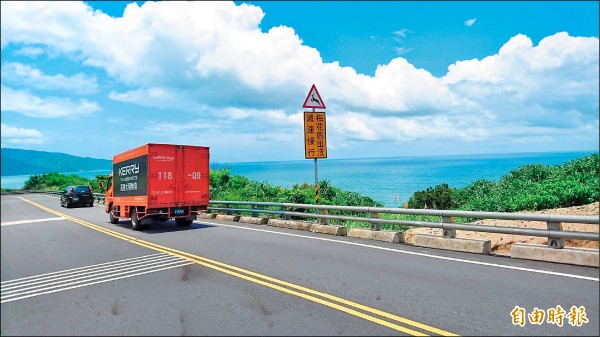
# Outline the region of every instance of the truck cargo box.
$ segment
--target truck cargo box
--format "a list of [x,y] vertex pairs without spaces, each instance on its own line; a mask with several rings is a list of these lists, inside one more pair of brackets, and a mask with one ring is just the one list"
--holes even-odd
[[163,144],[157,144],[150,143],[113,156],[114,192],[115,203],[127,202],[128,205],[150,208],[201,205],[209,205],[209,148],[202,146]]

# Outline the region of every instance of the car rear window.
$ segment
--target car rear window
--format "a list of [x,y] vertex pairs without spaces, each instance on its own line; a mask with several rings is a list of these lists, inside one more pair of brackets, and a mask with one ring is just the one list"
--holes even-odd
[[90,190],[88,186],[77,186],[74,188],[74,192],[77,193],[88,192],[89,194]]

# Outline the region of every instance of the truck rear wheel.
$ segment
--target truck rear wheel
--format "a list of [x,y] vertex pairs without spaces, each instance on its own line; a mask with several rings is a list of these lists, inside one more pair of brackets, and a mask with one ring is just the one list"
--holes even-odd
[[140,219],[139,219],[137,214],[136,207],[131,207],[130,214],[131,218],[132,228],[134,231],[138,231],[142,229],[142,227],[140,223]]
[[113,224],[117,224],[119,220],[120,219],[116,216],[115,215],[116,211],[115,210],[115,206],[113,205],[111,205],[109,214],[110,222]]

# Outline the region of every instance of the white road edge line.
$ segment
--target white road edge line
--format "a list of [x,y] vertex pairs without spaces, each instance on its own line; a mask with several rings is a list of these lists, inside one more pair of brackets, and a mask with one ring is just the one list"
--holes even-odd
[[[351,242],[347,242],[325,238],[320,238],[301,235],[288,233],[282,233],[268,230],[251,228],[210,222],[205,222],[205,223],[228,227],[265,232],[274,234],[291,236],[309,239],[319,240],[338,243],[358,246],[395,252],[400,253],[420,256],[425,257],[473,264],[492,267],[524,271],[529,272],[574,278],[599,282],[599,278],[555,272],[519,267],[511,266],[475,261],[439,256],[428,254],[413,252],[403,251],[395,249]],[[203,221],[208,219],[202,219]]]

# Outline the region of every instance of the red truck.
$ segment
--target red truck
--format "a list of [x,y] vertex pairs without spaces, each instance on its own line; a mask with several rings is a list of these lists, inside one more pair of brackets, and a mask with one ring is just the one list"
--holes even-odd
[[209,203],[209,147],[202,146],[149,143],[113,156],[113,171],[108,176],[105,198],[105,211],[109,214],[110,222],[114,224],[118,223],[119,219],[130,218],[133,230],[145,229],[154,221],[166,221],[170,219],[175,219],[176,224],[182,226],[190,226],[198,213],[207,211]]

